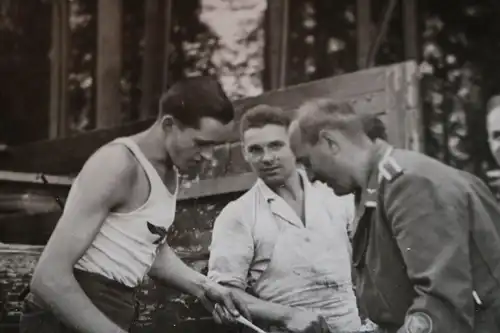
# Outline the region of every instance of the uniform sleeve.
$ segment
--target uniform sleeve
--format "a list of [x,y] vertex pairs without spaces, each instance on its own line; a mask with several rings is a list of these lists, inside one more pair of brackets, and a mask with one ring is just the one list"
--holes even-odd
[[474,309],[471,270],[469,258],[468,215],[466,210],[467,204],[465,197],[452,181],[440,180],[440,183],[423,176],[404,174],[387,185],[384,198],[387,217],[407,268],[408,276],[413,284],[416,295],[407,313],[404,327],[398,333],[419,332],[425,333],[440,332],[468,333],[473,331]]
[[216,282],[229,285],[243,289],[247,288],[247,279],[248,273],[254,253],[254,246],[252,234],[249,226],[245,225],[236,204],[232,202],[224,208],[215,221],[212,235],[212,239],[210,247],[210,256],[208,264],[208,277]]

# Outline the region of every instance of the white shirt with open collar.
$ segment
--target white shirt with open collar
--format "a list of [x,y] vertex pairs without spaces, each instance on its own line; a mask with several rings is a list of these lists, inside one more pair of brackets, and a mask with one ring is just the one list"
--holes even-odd
[[[304,227],[303,223],[291,207],[265,184],[262,180],[258,179],[252,188],[239,198],[229,203],[222,211],[215,221],[210,249],[209,270],[208,276],[214,281],[240,288],[245,289],[258,279],[269,263],[277,237],[286,227]],[[333,191],[323,183],[317,181],[311,184],[304,170],[297,169],[304,185],[306,228],[317,228],[317,232],[324,234],[340,232],[346,235],[340,236],[339,249],[350,251],[350,244],[347,231],[350,227],[354,218],[355,210],[354,195],[348,195],[340,197],[335,195]],[[316,223],[308,217],[327,218],[329,223]],[[327,214],[317,214],[315,210],[319,208]],[[271,212],[270,204],[274,205]]]

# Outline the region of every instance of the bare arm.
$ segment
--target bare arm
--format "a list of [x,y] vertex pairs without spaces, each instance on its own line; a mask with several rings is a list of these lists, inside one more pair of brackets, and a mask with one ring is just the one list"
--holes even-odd
[[291,318],[294,308],[267,301],[265,301],[251,295],[237,287],[232,287],[233,292],[239,296],[245,303],[249,311],[252,318],[256,318],[267,322],[276,325],[285,326],[286,324]]
[[294,333],[313,332],[326,332],[327,325],[323,318],[315,312],[286,306],[271,302],[262,300],[245,292],[247,285],[247,278],[251,263],[255,255],[254,241],[250,226],[245,223],[242,218],[245,214],[240,206],[234,203],[229,203],[215,221],[212,235],[211,252],[209,263],[209,278],[232,289],[233,294],[246,305],[251,316],[275,325],[283,327],[289,332]]
[[31,289],[34,294],[41,298],[62,321],[81,332],[92,333],[125,332],[100,312],[83,291],[74,277],[73,268],[94,239],[107,215],[112,208],[123,203],[126,196],[130,189],[131,180],[134,170],[134,166],[127,162],[130,157],[124,147],[105,147],[88,160],[76,181],[78,185],[78,192],[71,190],[63,213],[37,265],[31,284]]
[[149,273],[149,276],[159,282],[168,286],[173,287],[183,292],[190,294],[199,298],[203,295],[207,278],[203,275],[194,270],[185,264],[166,243],[162,247],[157,256]]
[[245,292],[247,285],[246,281],[249,269],[254,256],[254,244],[253,237],[249,228],[241,218],[241,207],[235,203],[231,203],[224,208],[215,221],[212,236],[212,240],[210,248],[211,252],[209,262],[209,271],[208,276],[213,280],[225,286],[229,287],[245,302],[252,317],[270,322],[276,324],[283,324],[291,308],[270,302],[261,300]]
[[[154,279],[164,284],[190,294],[198,298],[206,309],[213,314],[214,318],[218,323],[225,322],[232,323],[240,314],[247,318],[251,318],[246,305],[243,301],[228,288],[223,287],[208,279],[208,278],[185,264],[165,242],[160,250],[154,262],[149,274]],[[216,303],[222,305],[222,307],[215,307]],[[227,313],[227,309],[231,313]]]

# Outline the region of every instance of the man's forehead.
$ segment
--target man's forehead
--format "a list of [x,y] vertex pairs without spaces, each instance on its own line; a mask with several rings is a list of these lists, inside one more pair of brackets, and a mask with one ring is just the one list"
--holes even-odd
[[281,141],[288,141],[289,137],[286,127],[280,125],[272,124],[268,124],[261,127],[256,127],[248,128],[243,134],[243,140],[246,143],[262,144],[266,144],[267,142],[280,140]]
[[498,106],[489,112],[487,119],[488,123],[488,129],[491,130],[500,130],[500,106]]

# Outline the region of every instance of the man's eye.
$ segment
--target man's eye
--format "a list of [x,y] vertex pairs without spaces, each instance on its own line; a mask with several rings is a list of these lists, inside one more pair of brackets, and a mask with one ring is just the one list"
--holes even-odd
[[274,142],[270,144],[269,143],[269,147],[272,149],[278,149],[283,147],[284,145],[283,143],[279,142]]
[[249,153],[256,155],[262,153],[262,150],[260,149],[255,148],[251,148],[247,151],[249,151]]

